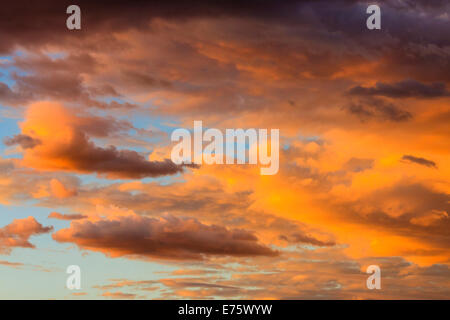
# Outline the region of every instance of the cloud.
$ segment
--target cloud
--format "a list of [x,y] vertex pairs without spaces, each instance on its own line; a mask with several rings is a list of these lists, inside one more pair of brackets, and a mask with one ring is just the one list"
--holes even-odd
[[51,212],[48,217],[49,218],[57,219],[62,220],[78,220],[87,218],[87,216],[86,215],[78,214],[62,214],[58,212]]
[[[13,120],[24,115],[20,134],[40,142],[29,148],[13,148],[23,153],[23,159],[0,160],[0,202],[36,206],[86,214],[58,235],[75,245],[114,256],[149,259],[169,259],[180,254],[178,265],[218,271],[210,276],[196,273],[171,281],[164,279],[166,288],[153,294],[164,297],[335,298],[428,298],[449,296],[448,273],[443,266],[429,271],[443,276],[422,276],[411,262],[448,264],[448,196],[446,192],[448,169],[432,170],[398,164],[404,150],[433,160],[434,164],[446,164],[449,116],[447,98],[450,62],[448,29],[448,1],[382,1],[382,31],[366,34],[367,3],[355,1],[247,1],[236,8],[235,2],[179,1],[167,3],[132,1],[79,1],[82,11],[82,30],[70,33],[65,27],[65,9],[70,2],[45,0],[35,3],[19,0],[5,4],[0,13],[0,51],[8,54],[1,59],[0,103],[14,108],[2,110],[2,114],[13,114]],[[133,127],[157,122],[191,126],[194,119],[203,119],[207,127],[228,128],[238,127],[279,128],[283,132],[280,174],[266,179],[252,173],[252,168],[235,166],[207,166],[161,181],[100,181],[94,178],[74,180],[80,174],[95,174],[112,178],[135,178],[160,176],[161,171],[148,169],[147,153],[152,147],[152,159],[163,163],[171,146],[149,144],[141,138],[146,130]],[[384,283],[382,293],[365,290],[364,264],[381,262]],[[159,217],[161,212],[192,217],[202,226],[195,236],[208,239],[200,241],[176,224]],[[236,228],[253,231],[258,241],[230,241]],[[215,246],[243,247],[249,255],[218,254]],[[250,255],[256,244],[265,249],[279,248],[279,256]],[[43,99],[62,102],[61,108],[32,104]],[[121,290],[133,294],[147,286],[138,284]],[[162,253],[147,244],[152,240],[161,242]],[[222,237],[211,226],[227,226]],[[133,210],[144,218],[123,216]],[[72,215],[54,214],[54,218],[69,219]],[[189,245],[175,242],[173,233]],[[407,188],[411,183],[426,184]]]
[[126,293],[120,291],[114,292],[108,292],[110,291],[102,293],[103,298],[104,297],[108,297],[108,298],[124,300],[125,299],[134,299],[136,298],[136,294]]
[[[170,290],[174,290],[173,293],[175,297],[188,298],[193,298],[210,299],[214,297],[237,297],[241,296],[241,290],[237,284],[233,286],[222,284],[217,279],[205,277],[206,278],[174,278],[160,279],[159,281]],[[170,298],[168,295],[166,298]]]
[[[450,211],[450,194],[432,189],[424,185],[407,183],[403,182],[390,187],[380,188],[353,201],[343,205],[342,200],[335,206],[335,210],[343,220],[360,224],[362,229],[364,225],[373,230],[378,230],[409,239],[406,243],[389,241],[388,237],[377,239],[380,243],[380,250],[392,251],[395,245],[400,247],[395,251],[398,255],[413,256],[421,256],[420,249],[425,248],[431,252],[435,251],[438,261],[443,259],[447,260],[449,235],[447,230],[450,226],[448,215]],[[422,256],[427,257],[426,252]]]
[[280,239],[287,241],[290,243],[298,244],[299,243],[310,245],[319,246],[332,246],[336,245],[336,243],[332,241],[322,241],[310,236],[303,234],[297,233],[295,233],[288,236],[282,235],[281,234]]
[[50,184],[50,189],[54,197],[62,199],[67,198],[77,195],[77,191],[73,189],[69,189],[61,182],[57,179],[51,179]]
[[449,279],[450,279],[450,269],[449,265],[443,264],[434,264],[428,267],[420,268],[420,274],[427,276],[443,277]]
[[410,155],[403,155],[401,159],[402,160],[406,162],[409,162],[414,163],[428,167],[437,168],[437,167],[436,163],[430,160],[424,159],[426,158],[417,157]]
[[0,101],[5,104],[10,105],[17,105],[23,103],[24,103],[29,100],[30,97],[25,97],[20,95],[16,92],[12,90],[11,89],[7,84],[0,82]]
[[178,218],[171,216],[166,216],[158,219],[138,216],[120,216],[115,219],[106,219],[92,222],[90,221],[72,222],[70,228],[57,231],[53,235],[53,239],[59,242],[73,242],[83,249],[102,252],[112,257],[129,256],[136,256],[140,257],[179,260],[201,260],[208,256],[276,256],[278,252],[258,243],[258,239],[250,232],[238,229],[231,230],[215,225],[205,225],[193,218]]
[[88,294],[85,292],[72,292],[71,295],[76,296],[84,296]]
[[[289,260],[277,264],[269,263],[253,268],[247,265],[237,269],[219,269],[221,274],[213,276],[174,278],[159,279],[166,288],[162,292],[162,297],[167,299],[186,298],[199,298],[232,297],[240,299],[375,299],[416,299],[421,296],[427,299],[445,297],[448,292],[447,283],[448,267],[444,265],[435,265],[435,267],[420,267],[400,257],[384,257],[372,256],[359,260],[350,259],[340,252],[320,252],[320,250],[307,250],[300,252],[294,252],[289,256]],[[368,276],[365,272],[366,267],[371,264],[380,265],[383,275],[383,290],[378,292],[368,291],[364,284]],[[233,272],[233,277],[228,277],[227,272]],[[439,288],[433,284],[441,281]],[[420,284],[420,290],[416,289]]]
[[[25,150],[23,163],[33,168],[48,170],[74,171],[84,173],[95,173],[111,178],[137,178],[154,177],[175,174],[183,171],[183,166],[177,165],[168,159],[161,161],[147,161],[144,156],[133,150],[119,150],[114,146],[100,147],[90,140],[89,135],[96,137],[109,137],[116,133],[130,128],[129,124],[113,120],[87,116],[83,117],[74,114],[60,104],[52,103],[37,103],[32,105],[27,109],[26,118],[21,127],[24,134],[42,142],[34,148]],[[52,114],[51,119],[46,115]],[[58,135],[51,134],[58,131]]]
[[8,137],[4,139],[4,144],[8,146],[19,145],[24,149],[34,148],[36,146],[40,144],[41,144],[41,140],[35,139],[29,136],[21,134],[17,134],[12,137]]
[[368,96],[383,96],[393,98],[408,98],[412,97],[421,98],[428,98],[445,97],[450,95],[450,91],[446,90],[445,83],[439,82],[428,84],[424,84],[415,80],[406,80],[391,84],[379,82],[376,83],[375,87],[371,87],[355,86],[349,90],[349,95]]
[[6,266],[14,268],[20,268],[24,266],[24,264],[22,263],[15,262],[11,262],[3,260],[0,260],[0,265]]
[[407,111],[403,110],[396,105],[378,98],[373,98],[369,97],[366,99],[361,99],[355,103],[351,103],[344,108],[348,112],[357,116],[362,120],[373,119],[379,119],[387,121],[400,122],[408,121],[413,117],[411,113]]
[[344,165],[343,169],[353,172],[360,172],[373,168],[374,163],[374,159],[366,159],[356,158],[352,157],[354,158],[349,159]]
[[[255,17],[269,19],[287,20],[288,16],[293,16],[292,10],[304,0],[278,2],[274,0],[261,2],[256,0],[249,0],[237,7],[228,1],[213,2],[204,0],[197,1],[189,4],[182,0],[175,0],[170,3],[163,3],[156,1],[143,2],[138,0],[122,1],[95,1],[80,0],[76,3],[82,8],[83,18],[83,23],[88,26],[89,33],[103,32],[112,28],[117,31],[121,31],[131,28],[145,28],[148,22],[155,18],[165,18],[174,20],[207,17],[235,16],[240,17]],[[29,46],[39,43],[54,42],[65,37],[72,39],[65,28],[64,17],[66,9],[71,3],[67,1],[55,2],[51,0],[43,0],[37,5],[28,4],[34,10],[23,10],[23,1],[19,0],[18,3],[8,3],[1,13],[1,19],[0,30],[6,30],[10,32],[1,35],[5,37],[0,50],[5,51],[24,40],[29,40]],[[85,37],[87,34],[82,27],[78,36]],[[11,16],[15,17],[15,24],[6,19]],[[38,39],[38,30],[42,36]],[[53,36],[50,31],[54,32]]]
[[38,171],[29,168],[25,168],[21,165],[22,160],[13,158],[9,159],[2,159],[0,156],[0,203],[5,204],[14,204],[19,205],[33,200],[43,201],[44,199],[64,202],[69,203],[68,200],[74,198],[78,193],[77,189],[80,185],[80,180],[78,177],[64,173]]
[[[20,75],[13,73],[10,75],[15,84],[12,87],[0,82],[0,101],[11,106],[16,106],[26,104],[35,101],[49,100],[66,101],[73,103],[77,102],[85,107],[89,106],[101,109],[129,109],[136,108],[137,105],[127,102],[120,103],[114,100],[109,102],[102,101],[101,98],[107,97],[112,98],[120,98],[121,96],[112,86],[105,84],[94,86],[89,86],[84,80],[80,70],[80,63],[55,64],[54,62],[48,63],[49,57],[40,57],[37,59],[32,56],[24,62],[18,61],[13,66],[22,68],[28,75]],[[76,57],[70,56],[59,60],[65,60],[76,59]],[[47,66],[47,68],[43,68],[42,64]]]
[[445,223],[445,221],[449,219],[449,215],[446,211],[432,210],[420,216],[412,218],[410,221],[413,224],[427,227],[435,225],[434,226]]
[[16,247],[29,248],[36,248],[33,244],[29,242],[29,238],[34,235],[37,235],[47,233],[53,230],[52,226],[45,227],[41,224],[36,221],[34,217],[30,216],[28,218],[20,219],[16,219],[11,223],[0,229],[0,253],[9,254],[12,249]]
[[[95,2],[84,0],[76,2],[82,9],[83,23],[87,27],[82,29],[75,35],[67,31],[65,24],[65,15],[66,9],[71,3],[67,1],[55,2],[51,0],[44,0],[35,5],[20,0],[16,3],[9,3],[5,6],[0,15],[0,35],[3,40],[0,46],[0,52],[9,52],[18,46],[24,46],[28,48],[51,44],[63,44],[70,45],[72,40],[75,45],[89,37],[114,30],[118,32],[134,28],[146,28],[152,19],[159,18],[177,19],[177,20],[200,17],[235,16],[244,16],[276,17],[280,18],[293,10],[285,10],[293,7],[297,1],[288,1],[282,4],[276,1],[266,1],[262,4],[258,1],[253,0],[239,6],[239,10],[233,5],[227,2],[198,1],[188,4],[181,0],[174,1],[169,4],[155,1],[143,2],[138,0],[128,1],[99,1]],[[22,9],[27,4],[27,10]],[[14,16],[14,22],[9,18]],[[107,40],[104,45],[110,45]]]

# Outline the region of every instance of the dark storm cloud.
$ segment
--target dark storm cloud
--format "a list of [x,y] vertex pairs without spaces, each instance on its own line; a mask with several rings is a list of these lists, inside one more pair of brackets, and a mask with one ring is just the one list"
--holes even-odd
[[[196,17],[240,16],[245,17],[253,16],[269,18],[276,17],[280,18],[289,16],[297,4],[305,1],[260,1],[256,0],[242,1],[185,1],[179,0],[167,2],[159,1],[143,1],[139,0],[125,1],[94,1],[80,0],[76,1],[68,0],[57,1],[47,0],[36,2],[20,0],[3,4],[0,14],[0,35],[2,39],[0,46],[0,52],[8,52],[18,44],[26,47],[44,44],[61,42],[64,38],[69,37],[71,41],[77,41],[96,32],[112,30],[118,31],[130,28],[145,28],[150,19],[158,17],[170,19],[182,19]],[[70,32],[65,25],[67,17],[66,8],[73,4],[79,5],[82,11],[82,29],[77,32]]]
[[[255,0],[237,1],[223,0],[209,1],[205,0],[189,1],[177,0],[168,2],[135,0],[127,1],[110,0],[96,1],[80,0],[76,1],[66,0],[45,0],[37,2],[20,0],[9,2],[3,5],[0,15],[0,31],[5,36],[0,46],[0,51],[8,51],[14,44],[31,45],[40,43],[61,41],[61,37],[69,35],[74,40],[87,34],[103,30],[121,30],[129,28],[144,28],[149,20],[158,17],[168,19],[183,19],[201,17],[210,17],[214,18],[227,16],[258,19],[281,24],[291,24],[302,25],[314,23],[318,27],[322,26],[329,30],[333,29],[350,35],[358,33],[363,36],[365,24],[367,3],[354,0],[320,1],[304,0]],[[423,41],[424,32],[430,36],[432,41],[441,45],[449,41],[448,35],[440,31],[447,21],[440,19],[425,19],[429,16],[440,14],[448,7],[448,3],[436,1],[400,1],[378,1],[382,8],[385,27],[391,36],[402,38],[413,37],[412,41]],[[66,8],[73,4],[79,5],[82,10],[82,31],[71,33],[65,28]]]

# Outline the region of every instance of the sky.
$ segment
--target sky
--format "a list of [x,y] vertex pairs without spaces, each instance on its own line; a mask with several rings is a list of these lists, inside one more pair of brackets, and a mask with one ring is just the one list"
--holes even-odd
[[[376,1],[381,10],[381,30],[369,30],[366,26],[368,2],[351,0],[323,1],[146,1],[17,1],[5,2],[0,13],[0,251],[0,299],[450,299],[450,27],[450,5],[448,1]],[[194,121],[202,121],[204,128],[280,129],[279,171],[273,175],[260,175],[260,164],[177,165],[171,159],[171,133],[178,128],[193,129]],[[81,30],[66,29],[67,7],[75,3],[81,8]],[[381,267],[381,289],[369,290],[366,285],[368,265]],[[81,289],[66,288],[68,265],[81,267]]]

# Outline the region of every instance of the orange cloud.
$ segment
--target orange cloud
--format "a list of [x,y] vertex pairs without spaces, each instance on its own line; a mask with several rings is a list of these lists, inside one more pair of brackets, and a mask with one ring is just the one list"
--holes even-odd
[[[11,28],[10,19],[0,19],[4,31],[0,48],[7,52],[18,46],[24,49],[0,64],[23,72],[9,75],[15,84],[0,83],[0,102],[9,106],[27,106],[19,135],[14,132],[3,140],[9,152],[23,153],[23,160],[0,161],[0,200],[3,204],[32,200],[42,206],[84,213],[80,216],[51,213],[49,218],[79,220],[54,234],[55,241],[76,243],[80,248],[102,252],[113,257],[195,260],[196,266],[217,271],[213,276],[193,271],[179,271],[184,278],[159,280],[168,289],[162,297],[341,298],[445,298],[449,296],[449,154],[450,121],[448,36],[444,31],[449,21],[439,15],[447,8],[439,1],[415,5],[412,11],[409,1],[383,7],[385,17],[396,17],[389,32],[376,33],[376,42],[361,32],[361,4],[345,1],[290,1],[280,5],[279,0],[249,5],[238,15],[232,6],[202,2],[189,7],[150,5],[148,11],[133,3],[109,5],[81,38],[76,40],[53,26],[60,25],[60,11],[44,2],[32,10],[19,10],[12,1],[0,14],[14,19],[22,26]],[[281,135],[280,172],[273,177],[263,177],[251,166],[203,166],[198,170],[185,172],[166,159],[170,153],[170,142],[154,146],[149,157],[132,150],[146,131],[118,118],[154,120],[155,116],[190,128],[193,120],[202,119],[207,126],[222,128],[279,128]],[[68,176],[93,173],[110,178],[137,179],[182,173],[167,184],[156,180],[103,183],[70,183]],[[380,263],[385,286],[381,292],[366,291],[364,266]],[[29,12],[46,18],[47,26],[36,28]],[[84,10],[98,12],[96,5],[85,1]],[[12,238],[26,246],[30,243],[17,236],[4,236],[3,240]],[[48,49],[64,53],[62,58],[49,57]],[[106,292],[104,296],[117,297],[128,294]],[[330,19],[329,13],[345,18]],[[222,270],[232,277],[219,277]],[[225,266],[232,260],[238,267]],[[171,218],[159,217],[168,211]],[[39,102],[45,99],[64,102]]]
[[101,295],[104,297],[108,297],[109,298],[122,300],[129,299],[134,299],[136,298],[136,294],[124,293],[120,291],[115,292],[111,292],[107,291],[109,292],[105,292]]
[[47,233],[53,230],[53,226],[44,227],[36,221],[34,217],[30,216],[28,218],[20,219],[16,219],[8,225],[0,229],[0,252],[8,254],[14,247],[31,248],[36,247],[31,243],[29,242],[29,238],[34,235],[38,235],[40,234]]
[[52,179],[50,182],[50,187],[53,194],[56,198],[67,198],[75,195],[78,193],[74,190],[70,190],[65,187],[63,183],[56,179]]
[[[82,173],[88,173],[95,172],[106,177],[137,178],[151,177],[174,174],[183,171],[183,167],[176,165],[171,161],[167,159],[163,161],[147,161],[143,155],[131,150],[118,150],[115,146],[101,147],[97,146],[90,140],[89,135],[100,137],[105,137],[115,132],[129,128],[127,124],[110,119],[106,120],[101,118],[77,116],[68,109],[57,103],[43,102],[33,104],[27,109],[25,120],[21,125],[22,133],[42,142],[24,151],[23,165],[42,170],[51,170],[74,171]],[[58,182],[54,183],[57,196],[67,196],[67,192],[63,191]],[[48,117],[49,113],[53,117]]]

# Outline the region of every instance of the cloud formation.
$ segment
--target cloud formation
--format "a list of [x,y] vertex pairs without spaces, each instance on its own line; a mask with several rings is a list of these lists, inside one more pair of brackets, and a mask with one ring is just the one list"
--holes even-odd
[[111,257],[130,256],[177,260],[200,260],[213,255],[229,256],[276,256],[278,252],[258,243],[258,239],[250,232],[243,230],[230,230],[226,228],[214,225],[208,226],[192,218],[178,218],[171,216],[167,216],[158,219],[139,216],[135,215],[95,221],[72,222],[70,228],[57,231],[53,235],[53,239],[59,242],[73,242],[83,249],[99,251]]
[[[33,139],[41,141],[41,143],[33,148],[25,150],[24,159],[24,164],[33,168],[47,170],[76,171],[82,173],[95,173],[110,178],[135,178],[154,177],[178,173],[183,171],[183,167],[175,164],[169,158],[162,161],[147,161],[144,156],[133,150],[119,150],[114,146],[100,147],[90,140],[89,134],[95,137],[105,137],[129,128],[128,124],[109,119],[103,119],[95,117],[79,117],[58,103],[35,103],[28,108],[25,120],[22,124],[22,132]],[[47,114],[52,114],[52,118],[48,118]],[[59,132],[55,136],[53,132]]]
[[4,227],[0,228],[0,253],[5,254],[9,254],[13,248],[17,247],[28,248],[36,248],[33,244],[28,241],[31,236],[47,233],[53,230],[53,226],[44,227],[31,216],[27,218],[21,219],[16,219],[12,222]]
[[[93,284],[109,298],[283,298],[310,299],[445,298],[449,296],[449,211],[448,167],[450,62],[448,24],[449,1],[381,1],[382,29],[373,32],[366,29],[366,3],[352,0],[232,1],[159,2],[155,1],[78,1],[82,11],[82,30],[72,33],[65,28],[65,9],[72,2],[43,0],[35,4],[19,0],[5,4],[0,13],[1,58],[0,99],[5,124],[2,138],[7,146],[0,160],[0,204],[49,209],[51,218],[73,220],[70,227],[55,231],[53,244],[69,253],[77,247],[106,254],[105,264],[130,264],[148,261],[184,269],[178,272],[159,271],[147,280],[136,274],[136,279]],[[281,129],[280,172],[274,177],[262,177],[249,166],[204,166],[199,170],[184,169],[165,160],[170,153],[166,134],[175,126],[189,127],[200,118],[210,128],[277,128]],[[365,266],[372,264],[381,265],[384,284],[381,293],[365,290]],[[20,132],[10,129],[16,118]],[[92,288],[85,287],[90,297]]]

